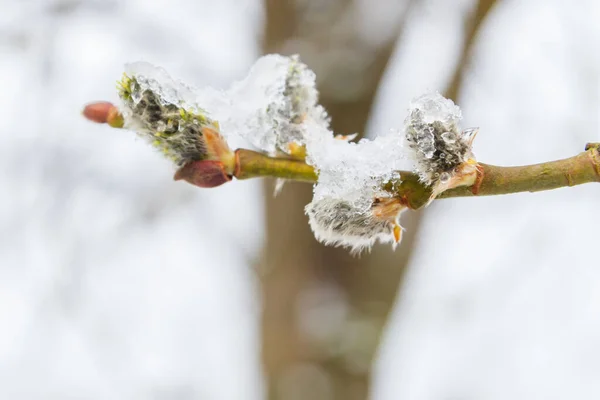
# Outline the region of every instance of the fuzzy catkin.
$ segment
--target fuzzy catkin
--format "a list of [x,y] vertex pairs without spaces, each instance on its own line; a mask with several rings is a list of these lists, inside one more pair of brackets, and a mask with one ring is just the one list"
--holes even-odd
[[178,104],[162,95],[160,91],[142,83],[134,76],[125,75],[119,85],[119,93],[123,102],[126,127],[133,130],[162,152],[165,156],[173,161],[176,165],[181,166],[189,162],[206,160],[209,156],[202,130],[206,125],[218,130],[218,124],[210,119],[200,110],[188,105]]
[[351,203],[341,199],[329,198],[324,198],[318,201],[314,201],[306,206],[305,211],[309,218],[309,223],[317,239],[324,244],[351,248],[353,253],[358,253],[365,248],[369,248],[378,240],[382,242],[393,242],[393,222],[383,219],[378,219],[371,210],[366,211],[358,210]]
[[423,183],[431,186],[440,179],[447,179],[454,169],[472,157],[470,135],[461,132],[459,126],[461,115],[460,109],[450,100],[445,98],[438,93],[434,93],[421,96],[412,101],[408,116],[405,121],[405,136],[408,146],[412,151],[412,156],[415,162],[415,169]]

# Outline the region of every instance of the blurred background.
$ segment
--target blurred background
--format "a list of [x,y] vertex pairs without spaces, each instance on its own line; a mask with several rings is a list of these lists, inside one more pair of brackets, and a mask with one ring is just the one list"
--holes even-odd
[[582,151],[586,142],[600,141],[600,3],[594,0],[216,0],[0,0],[0,385],[0,399],[424,399],[428,400],[600,398],[600,273],[598,217],[600,186],[589,185],[543,193],[490,198],[442,200],[422,212],[404,214],[405,240],[395,252],[383,245],[359,258],[316,243],[302,210],[312,194],[310,184],[290,184],[274,199],[272,180],[239,181],[208,191],[172,181],[173,167],[130,133],[88,123],[80,115],[83,104],[96,100],[116,100],[115,85],[125,62],[144,60],[165,67],[171,74],[197,86],[225,87],[233,80],[242,78],[250,65],[263,53],[298,54],[317,74],[322,97],[337,133],[371,136],[401,126],[410,98],[434,89],[457,101],[463,110],[465,126],[481,127],[474,149],[480,161],[516,166],[570,156]]

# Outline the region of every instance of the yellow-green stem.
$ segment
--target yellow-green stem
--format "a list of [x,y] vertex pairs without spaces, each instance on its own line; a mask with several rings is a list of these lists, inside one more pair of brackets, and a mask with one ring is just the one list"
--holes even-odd
[[[509,167],[496,166],[480,163],[481,177],[474,185],[454,188],[441,193],[437,198],[498,195],[525,192],[536,192],[600,181],[600,144],[588,144],[584,153],[565,159],[532,165]],[[316,182],[317,174],[311,166],[301,161],[289,159],[271,157],[254,151],[239,149],[236,153],[236,163],[235,176],[239,179],[246,179],[258,177],[274,177],[307,182]],[[431,195],[431,189],[420,182],[414,173],[401,171],[401,183],[391,182],[385,185],[385,189],[404,200],[410,209],[418,209],[425,205]]]
[[236,165],[234,176],[238,179],[247,179],[261,177],[274,177],[297,181],[312,182],[316,182],[317,175],[313,167],[300,160],[271,157],[255,151],[244,149],[239,149],[235,151]]
[[503,167],[480,164],[483,169],[484,176],[478,193],[474,194],[469,188],[456,188],[441,194],[439,198],[481,195],[498,195],[525,192],[535,192],[579,185],[592,182],[600,182],[600,160],[598,148],[594,148],[570,158],[532,165],[516,167]]

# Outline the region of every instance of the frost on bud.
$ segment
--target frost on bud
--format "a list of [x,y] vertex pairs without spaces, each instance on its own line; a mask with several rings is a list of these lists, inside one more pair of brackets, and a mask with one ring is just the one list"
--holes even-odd
[[[325,110],[318,102],[319,94],[316,88],[316,76],[296,55],[289,57],[272,54],[259,58],[244,79],[235,83],[220,96],[207,92],[200,94],[206,104],[211,103],[210,112],[218,118],[224,131],[229,134],[236,135],[249,142],[255,147],[273,156],[294,158],[303,160],[306,156],[306,145],[310,136],[316,133],[310,127],[316,125],[320,128],[318,132],[330,136],[334,135],[329,130],[329,118]],[[278,178],[275,193],[281,189],[284,181]]]
[[118,84],[119,94],[123,102],[123,112],[125,127],[134,131],[176,164],[181,169],[175,174],[175,179],[182,179],[201,187],[215,187],[230,180],[234,166],[234,155],[220,133],[219,124],[207,116],[205,112],[194,103],[195,96],[190,88],[170,78],[165,71],[145,63],[136,63],[128,67],[129,71]]
[[400,213],[406,208],[400,200],[392,197],[382,188],[390,181],[400,182],[398,172],[408,165],[403,153],[403,139],[399,132],[391,131],[387,134],[381,135],[372,140],[364,139],[356,143],[340,140],[324,132],[308,142],[307,151],[307,161],[318,170],[318,181],[315,186],[313,200],[305,209],[312,229],[317,239],[326,244],[333,244],[352,248],[353,252],[357,253],[366,248],[370,248],[376,241],[398,243],[401,238],[402,229],[399,223]]
[[400,214],[407,208],[396,198],[378,198],[374,200],[370,208],[366,210],[356,208],[352,203],[342,199],[336,199],[328,197],[310,203],[305,210],[309,218],[309,223],[317,239],[324,244],[350,248],[354,255],[365,249],[370,249],[376,241],[397,244],[401,241],[402,228],[399,223]]
[[254,64],[246,78],[233,84],[226,93],[234,112],[230,118],[220,119],[228,132],[235,132],[252,143],[256,147],[272,155],[289,155],[295,157],[304,152],[300,148],[306,145],[307,135],[311,134],[307,126],[308,121],[318,124],[322,127],[328,129],[329,119],[323,107],[318,104],[319,95],[316,86],[316,75],[296,56],[289,57],[273,54],[262,57]]
[[407,145],[412,151],[415,163],[415,169],[423,183],[433,188],[431,200],[444,191],[458,186],[473,184],[477,173],[477,165],[472,150],[472,143],[479,129],[473,128],[461,131],[459,127],[459,123],[462,117],[460,109],[450,99],[446,99],[438,93],[433,93],[421,96],[412,101],[408,116],[405,121],[405,132]]

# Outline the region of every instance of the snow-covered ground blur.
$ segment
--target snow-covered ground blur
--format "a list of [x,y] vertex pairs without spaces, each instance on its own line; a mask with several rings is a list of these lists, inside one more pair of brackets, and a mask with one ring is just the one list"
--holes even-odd
[[[171,181],[172,167],[130,133],[91,124],[79,115],[84,102],[116,99],[114,85],[127,61],[145,60],[165,67],[170,73],[193,84],[223,87],[243,75],[259,53],[258,38],[263,20],[260,2],[253,0],[0,0],[0,377],[0,399],[259,399],[263,393],[258,351],[258,297],[251,263],[259,256],[263,237],[262,184],[249,180],[206,191]],[[555,399],[600,397],[600,260],[597,255],[600,187],[590,185],[545,193],[435,202],[425,214],[419,240],[377,363],[374,399]],[[600,7],[596,0],[503,0],[484,25],[460,99],[466,125],[481,127],[474,149],[479,160],[504,165],[538,162],[577,154],[588,141],[600,141]],[[473,1],[426,0],[416,8],[384,80],[370,126],[371,135],[401,126],[409,99],[430,89],[443,91],[459,53],[464,19]]]

